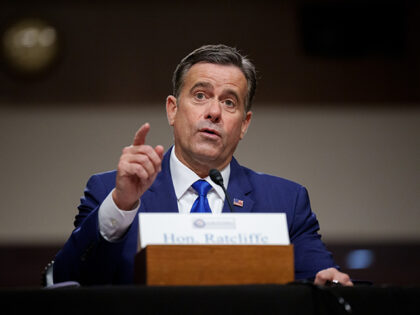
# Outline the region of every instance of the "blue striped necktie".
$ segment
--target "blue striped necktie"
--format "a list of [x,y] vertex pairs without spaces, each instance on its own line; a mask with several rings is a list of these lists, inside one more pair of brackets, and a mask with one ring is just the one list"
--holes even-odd
[[192,186],[196,191],[199,195],[195,201],[191,209],[191,213],[195,212],[196,213],[201,213],[210,212],[211,214],[211,210],[208,202],[207,195],[208,192],[212,187],[207,181],[203,180],[199,180],[192,184]]

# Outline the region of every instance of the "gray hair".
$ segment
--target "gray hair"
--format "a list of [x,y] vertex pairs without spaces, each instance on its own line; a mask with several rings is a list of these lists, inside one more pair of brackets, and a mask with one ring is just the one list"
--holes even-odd
[[173,75],[172,81],[173,85],[173,95],[178,98],[184,82],[184,76],[194,64],[202,62],[223,65],[233,65],[238,67],[244,75],[247,81],[247,89],[248,87],[247,96],[245,102],[245,113],[251,109],[252,103],[256,88],[257,83],[255,66],[252,63],[248,58],[240,54],[237,49],[224,45],[220,44],[218,45],[205,45],[195,50],[182,59],[180,63],[177,66]]

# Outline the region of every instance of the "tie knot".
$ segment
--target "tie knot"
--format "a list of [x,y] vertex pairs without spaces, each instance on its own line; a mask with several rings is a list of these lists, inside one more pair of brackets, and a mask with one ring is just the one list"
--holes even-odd
[[192,184],[192,186],[200,196],[204,196],[205,197],[212,186],[206,181],[204,180],[198,180]]

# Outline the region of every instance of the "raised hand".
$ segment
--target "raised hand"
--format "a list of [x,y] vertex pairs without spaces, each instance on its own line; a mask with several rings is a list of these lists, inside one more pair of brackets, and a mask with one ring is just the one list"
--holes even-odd
[[160,170],[164,151],[163,146],[159,145],[154,148],[152,146],[145,144],[146,136],[150,129],[149,123],[145,123],[140,127],[135,136],[132,145],[124,148],[118,164],[116,182],[116,187],[112,195],[114,201],[118,208],[122,210],[132,210],[137,206],[139,199],[147,189],[151,186]]

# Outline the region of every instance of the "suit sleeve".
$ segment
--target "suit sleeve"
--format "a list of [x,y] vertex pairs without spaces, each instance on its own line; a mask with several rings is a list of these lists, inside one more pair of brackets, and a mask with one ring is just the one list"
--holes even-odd
[[339,268],[334,262],[331,254],[326,248],[324,244],[321,240],[321,235],[318,233],[319,229],[319,223],[314,213],[312,212],[308,195],[306,188],[300,186],[297,193],[295,204],[293,221],[289,232],[292,244],[294,245],[295,261],[295,276],[297,280],[313,278],[318,271],[332,267]]
[[130,256],[125,257],[128,247],[136,248],[136,237],[127,237],[131,234],[137,233],[137,219],[133,222],[126,234],[119,242],[109,242],[102,237],[99,230],[98,217],[98,211],[101,204],[109,192],[102,180],[100,176],[94,175],[89,180],[78,208],[79,212],[76,216],[74,223],[75,227],[70,237],[56,256],[54,263],[54,282],[71,281],[77,281],[83,285],[90,285],[128,283],[133,281],[130,279],[124,279],[124,275],[129,275],[131,272],[121,272],[121,268],[124,264],[124,260],[130,259]]

